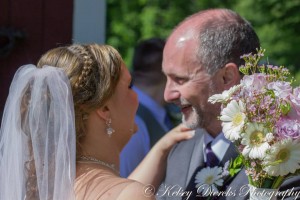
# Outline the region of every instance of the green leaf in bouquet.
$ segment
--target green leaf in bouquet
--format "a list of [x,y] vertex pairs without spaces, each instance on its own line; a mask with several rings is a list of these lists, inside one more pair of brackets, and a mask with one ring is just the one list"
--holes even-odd
[[272,90],[267,90],[266,93],[266,95],[268,95],[273,99],[275,99],[276,95],[275,97],[275,92]]
[[242,169],[231,169],[229,170],[230,176],[234,177],[232,176],[234,176]]
[[280,108],[283,114],[286,115],[288,114],[291,109],[291,105],[288,103],[283,103],[285,104],[280,104]]
[[232,162],[232,160],[230,161],[229,170],[230,176],[232,176],[232,177],[236,175],[241,170],[243,166],[243,157],[240,153],[240,155],[236,157]]
[[237,157],[234,161],[233,164],[234,168],[241,168],[243,165],[243,157],[241,154],[238,156]]

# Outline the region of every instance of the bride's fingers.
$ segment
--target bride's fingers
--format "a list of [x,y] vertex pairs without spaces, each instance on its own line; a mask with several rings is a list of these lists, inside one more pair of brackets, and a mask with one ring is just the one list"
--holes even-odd
[[172,131],[179,131],[183,132],[184,131],[188,131],[193,130],[187,127],[183,124],[182,123],[180,124],[171,130]]
[[182,124],[180,125],[180,129],[182,132],[187,131],[191,131],[194,129],[189,128]]
[[170,131],[164,136],[159,140],[156,146],[158,149],[165,150],[169,151],[175,144],[181,141],[190,139],[194,136],[195,132],[195,131],[188,128],[182,124],[181,124],[174,128]]
[[176,141],[176,143],[181,141],[184,140],[190,139],[195,135],[195,131],[193,130],[188,129],[188,131],[186,128],[186,130],[178,132],[174,134],[172,139],[173,139],[175,143]]
[[195,132],[196,131],[188,129],[190,130],[185,129],[185,131],[181,131],[181,129],[180,127],[176,127],[176,129],[174,129],[169,133],[161,140],[161,144],[162,144],[164,149],[169,149],[175,144],[181,141],[191,139],[195,134]]

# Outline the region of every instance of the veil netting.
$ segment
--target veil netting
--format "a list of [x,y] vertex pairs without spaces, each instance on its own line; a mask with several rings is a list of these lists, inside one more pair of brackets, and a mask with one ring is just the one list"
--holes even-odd
[[11,84],[3,115],[0,136],[0,200],[14,200],[33,199],[48,200],[53,199],[58,200],[75,199],[74,194],[74,183],[76,172],[76,144],[74,108],[71,89],[68,78],[61,69],[49,66],[38,68],[33,65],[26,65],[19,68],[15,75]]

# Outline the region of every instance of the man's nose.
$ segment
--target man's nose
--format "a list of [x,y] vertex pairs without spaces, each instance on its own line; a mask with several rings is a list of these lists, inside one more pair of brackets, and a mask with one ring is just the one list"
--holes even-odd
[[172,81],[167,81],[164,92],[164,97],[165,101],[170,103],[176,101],[174,100],[178,100],[180,96],[180,94],[178,90],[174,85]]

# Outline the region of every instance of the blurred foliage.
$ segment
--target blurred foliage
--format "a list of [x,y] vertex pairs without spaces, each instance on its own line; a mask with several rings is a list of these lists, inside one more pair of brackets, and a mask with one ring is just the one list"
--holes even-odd
[[[289,68],[295,73],[300,71],[300,34],[300,0],[249,0],[245,1],[231,0],[143,0],[107,0],[107,43],[117,48],[121,53],[128,67],[130,67],[133,48],[140,40],[152,37],[158,37],[167,38],[173,28],[186,17],[200,10],[220,7],[232,9],[251,22],[261,40],[261,46],[267,50],[266,53],[271,64],[284,65]],[[296,79],[300,79],[300,75],[295,75]]]
[[261,46],[267,50],[266,53],[273,62],[278,65],[284,65],[293,70],[300,71],[300,56],[298,55],[300,52],[300,17],[299,13],[300,9],[300,0],[290,0],[286,1],[276,0],[250,0],[248,1],[241,1],[233,6],[231,7],[252,23],[260,38],[261,42]]
[[121,53],[127,65],[130,67],[131,63],[130,63],[133,51],[133,47],[141,40],[153,37],[159,37],[166,38],[174,27],[187,16],[200,10],[213,7],[223,7],[228,5],[227,1],[222,2],[218,0],[200,0],[191,0],[187,1],[183,0],[132,0],[107,0],[107,43],[117,48]]

